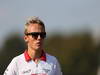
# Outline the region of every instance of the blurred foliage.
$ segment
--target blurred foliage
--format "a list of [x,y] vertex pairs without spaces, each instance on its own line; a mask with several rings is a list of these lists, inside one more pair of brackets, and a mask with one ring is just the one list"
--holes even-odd
[[[90,33],[83,33],[81,34],[75,34],[70,36],[66,36],[56,35],[56,34],[50,37],[47,37],[45,41],[45,48],[46,52],[47,52],[52,55],[56,56],[59,61],[60,62],[63,74],[64,75],[96,75],[98,63],[98,58],[99,56],[98,52],[99,54],[100,45],[96,46],[95,45],[92,38]],[[24,41],[22,37],[18,34],[14,33],[7,37],[6,41],[5,39],[5,43],[4,45],[0,50],[1,50],[0,55],[0,75],[2,75],[4,71],[12,59],[14,57],[20,54],[25,50],[26,46]]]

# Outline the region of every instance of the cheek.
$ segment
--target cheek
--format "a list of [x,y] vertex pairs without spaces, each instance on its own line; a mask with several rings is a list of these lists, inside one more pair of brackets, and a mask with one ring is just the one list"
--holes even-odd
[[30,40],[29,41],[29,45],[33,47],[37,46],[36,45],[36,40],[32,39]]
[[34,41],[33,40],[29,40],[29,44],[32,45],[34,44]]
[[35,47],[35,43],[33,41],[29,41],[28,43],[28,47],[33,48]]

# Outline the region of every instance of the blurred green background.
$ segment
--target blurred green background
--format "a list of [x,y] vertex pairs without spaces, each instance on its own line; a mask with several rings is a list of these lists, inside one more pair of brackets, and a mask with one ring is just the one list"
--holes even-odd
[[[78,33],[74,33],[70,35],[64,35],[56,34],[56,33],[50,36],[47,36],[46,40],[45,38],[45,48],[46,52],[50,53],[52,55],[56,56],[60,63],[62,69],[63,75],[97,75],[97,72],[99,64],[99,60],[98,60],[100,56],[99,55],[100,48],[100,44],[95,44],[94,40],[90,32],[82,32]],[[14,32],[8,34],[10,35],[6,37],[4,44],[0,49],[0,75],[3,75],[3,73],[6,68],[11,61],[13,57],[14,57],[24,52],[24,51],[26,47],[25,43],[23,39],[23,37],[20,33]]]

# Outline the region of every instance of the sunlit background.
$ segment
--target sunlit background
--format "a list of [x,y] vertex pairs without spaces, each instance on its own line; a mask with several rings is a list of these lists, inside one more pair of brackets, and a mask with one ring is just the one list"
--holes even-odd
[[44,22],[46,26],[47,36],[45,43],[45,48],[47,52],[57,57],[61,65],[63,75],[100,75],[99,71],[100,57],[100,11],[100,0],[0,0],[0,27],[1,25],[0,32],[0,75],[2,75],[8,64],[9,64],[13,57],[18,55],[22,53],[26,47],[25,43],[23,39],[24,25],[27,18],[31,16],[37,16],[41,18]]

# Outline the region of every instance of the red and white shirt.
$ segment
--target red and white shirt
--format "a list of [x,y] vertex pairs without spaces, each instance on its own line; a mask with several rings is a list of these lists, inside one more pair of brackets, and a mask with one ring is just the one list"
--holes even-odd
[[48,54],[44,52],[43,51],[39,61],[38,60],[38,64],[37,64],[33,61],[36,59],[31,59],[30,56],[29,56],[27,51],[24,52],[24,53],[18,56],[14,57],[10,64],[8,66],[4,73],[4,75],[62,75],[62,73],[58,62],[56,58],[55,57]]

